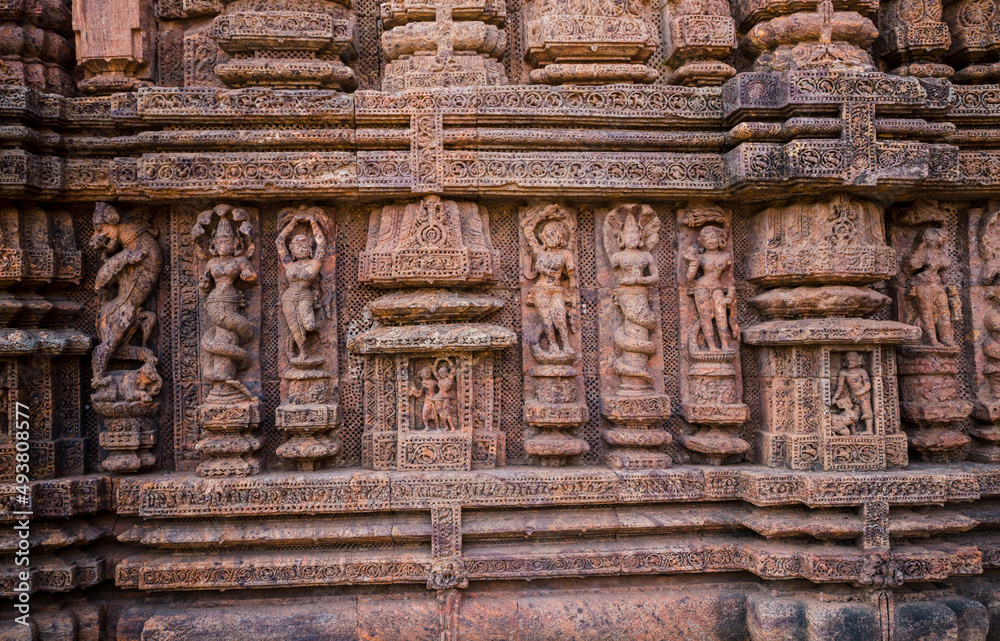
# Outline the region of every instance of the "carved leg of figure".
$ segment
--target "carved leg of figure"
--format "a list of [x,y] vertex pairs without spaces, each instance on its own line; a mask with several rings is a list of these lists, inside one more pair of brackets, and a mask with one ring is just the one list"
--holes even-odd
[[941,344],[952,347],[955,343],[953,326],[951,320],[951,310],[946,292],[942,289],[935,289],[934,296],[934,302],[936,325],[936,333]]
[[550,316],[554,323],[555,329],[561,342],[558,343],[560,352],[567,353],[571,351],[569,340],[569,329],[567,319],[567,311],[565,303],[559,298],[553,298]]

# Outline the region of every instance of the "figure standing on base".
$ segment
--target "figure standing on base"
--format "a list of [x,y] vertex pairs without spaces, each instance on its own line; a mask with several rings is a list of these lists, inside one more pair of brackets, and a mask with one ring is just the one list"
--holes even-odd
[[[534,282],[528,295],[527,304],[536,308],[548,343],[547,351],[549,356],[574,354],[568,335],[577,331],[572,308],[572,300],[567,297],[567,288],[563,280],[572,281],[575,273],[575,260],[573,254],[568,248],[571,233],[564,220],[567,216],[566,210],[556,205],[551,205],[541,210],[538,216],[529,217],[522,221],[521,229],[530,249],[532,259],[525,266],[525,278]],[[540,233],[536,234],[535,228],[538,222],[548,218]]]
[[[732,351],[739,338],[739,328],[736,318],[735,295],[734,287],[725,288],[721,280],[726,271],[732,268],[733,262],[731,253],[725,250],[726,238],[723,228],[710,225],[702,228],[698,236],[698,244],[689,248],[684,255],[684,260],[688,263],[687,278],[690,283],[688,292],[694,300],[700,323],[700,331],[709,352]],[[697,340],[698,331],[691,335]]]
[[874,435],[874,422],[871,395],[872,386],[869,374],[864,368],[865,362],[863,357],[855,350],[844,354],[844,364],[839,371],[836,390],[833,396],[833,402],[844,411],[844,415],[855,417],[850,423],[840,426],[837,430],[838,435],[850,435],[852,426],[856,424],[859,416],[864,425],[864,430],[859,434],[866,435]]

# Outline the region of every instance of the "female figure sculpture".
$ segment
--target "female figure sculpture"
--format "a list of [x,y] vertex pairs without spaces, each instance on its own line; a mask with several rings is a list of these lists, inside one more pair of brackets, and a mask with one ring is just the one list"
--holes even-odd
[[907,298],[914,299],[916,307],[916,319],[923,332],[923,338],[930,345],[936,347],[955,346],[954,332],[952,324],[952,311],[947,290],[942,279],[942,273],[951,263],[945,249],[947,234],[942,228],[928,227],[921,232],[916,247],[904,263],[903,271],[907,278],[908,290],[905,294]]
[[[698,244],[689,248],[684,255],[684,260],[688,263],[687,276],[689,283],[689,294],[694,300],[699,320],[700,333],[708,350],[714,352],[735,350],[734,342],[739,339],[739,327],[736,320],[735,293],[733,286],[726,289],[723,284],[723,278],[727,270],[732,268],[733,262],[731,253],[725,250],[726,239],[724,229],[713,225],[709,225],[702,228],[698,236]],[[696,343],[699,331],[692,334]]]
[[[245,210],[220,205],[201,214],[194,230],[200,257],[207,262],[199,281],[199,288],[207,294],[205,307],[211,327],[206,331],[201,343],[202,349],[207,355],[204,377],[214,383],[207,402],[220,402],[236,393],[251,400],[254,396],[238,379],[239,372],[249,368],[252,362],[249,353],[241,346],[254,338],[253,326],[243,313],[245,306],[244,296],[239,287],[256,283],[258,276],[250,260],[253,254],[252,228]],[[219,218],[213,231],[208,229],[213,217]],[[211,234],[207,247],[203,246],[204,238]]]
[[[292,363],[307,360],[306,345],[309,335],[319,331],[317,292],[313,287],[318,277],[325,255],[327,242],[323,226],[325,216],[319,207],[312,207],[307,209],[303,208],[293,214],[280,232],[276,241],[278,253],[289,285],[281,296],[281,307],[289,332],[286,351]],[[289,243],[288,238],[300,223],[309,224],[311,236],[301,233],[294,235]]]

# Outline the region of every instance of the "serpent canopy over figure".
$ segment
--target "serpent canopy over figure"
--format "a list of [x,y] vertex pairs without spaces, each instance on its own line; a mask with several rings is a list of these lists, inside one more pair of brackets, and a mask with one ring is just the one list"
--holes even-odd
[[[147,222],[138,215],[126,222],[122,211],[107,203],[97,203],[94,218],[95,232],[90,242],[92,248],[102,250],[104,261],[96,276],[95,286],[99,293],[100,307],[97,316],[97,333],[101,343],[93,350],[93,385],[99,400],[116,401],[149,401],[158,391],[162,382],[156,371],[157,357],[146,345],[158,320],[154,311],[142,308],[157,283],[162,266],[161,250]],[[143,379],[149,384],[138,386],[128,384],[129,389],[120,389],[122,373],[109,374],[108,369],[113,359],[142,362]],[[139,345],[131,344],[137,330],[142,338]]]
[[614,332],[614,343],[622,353],[614,362],[614,371],[620,378],[619,393],[638,395],[652,387],[652,377],[647,368],[648,359],[656,353],[656,346],[650,339],[650,334],[657,329],[658,318],[651,308],[648,287],[658,284],[659,276],[656,261],[650,250],[656,245],[661,222],[648,205],[622,205],[608,213],[604,220],[603,241],[610,265],[617,277],[614,298],[625,320]]
[[[288,282],[288,287],[281,296],[281,309],[289,330],[286,352],[293,363],[303,363],[308,360],[307,343],[310,337],[318,332],[320,326],[318,312],[320,307],[318,292],[314,286],[319,275],[327,247],[326,230],[328,221],[323,210],[318,207],[285,208],[279,214],[281,230],[276,241],[278,253]],[[310,234],[296,233],[289,242],[289,236],[304,224],[308,226]]]
[[575,239],[575,230],[569,224],[569,212],[559,204],[532,209],[522,220],[520,226],[523,238],[527,244],[529,256],[523,267],[524,276],[529,281],[533,281],[526,303],[536,309],[542,323],[547,346],[536,343],[530,346],[538,362],[547,362],[555,360],[572,362],[576,357],[570,342],[570,334],[578,332],[577,321],[578,310],[574,309],[574,300],[569,292],[574,286],[576,275],[575,261],[571,247]]
[[243,314],[245,299],[239,287],[255,284],[258,276],[250,260],[254,252],[253,229],[246,211],[222,203],[213,209],[201,212],[193,229],[199,259],[207,261],[199,282],[199,288],[208,295],[205,306],[210,326],[203,336],[201,347],[206,356],[203,377],[214,384],[205,402],[212,403],[225,403],[233,400],[254,399],[253,395],[238,379],[238,374],[252,365],[249,353],[240,346],[254,339],[253,325]]
[[957,291],[944,285],[941,274],[950,266],[951,261],[945,249],[947,231],[937,227],[930,227],[922,230],[917,240],[916,247],[904,262],[902,270],[907,279],[906,297],[915,301],[916,313],[910,315],[910,322],[916,320],[923,331],[923,339],[933,347],[951,347],[955,345],[952,315],[957,322],[961,320],[960,302],[953,304],[949,299],[954,297]]

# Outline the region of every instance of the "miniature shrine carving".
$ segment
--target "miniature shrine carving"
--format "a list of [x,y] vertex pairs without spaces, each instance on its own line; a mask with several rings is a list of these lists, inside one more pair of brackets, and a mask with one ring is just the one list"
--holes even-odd
[[1000,0],[12,0],[0,3],[0,526],[0,639],[39,641],[458,640],[989,641],[1000,634]]

